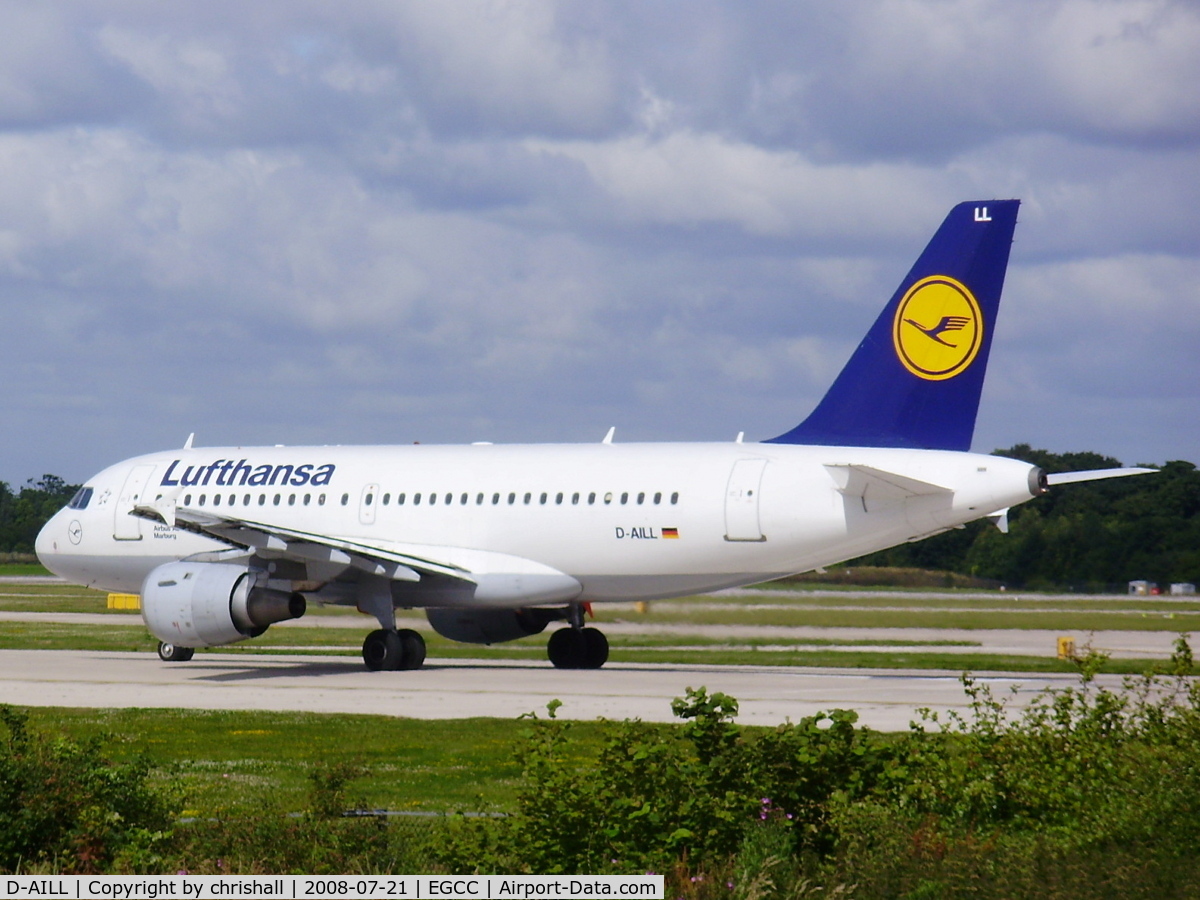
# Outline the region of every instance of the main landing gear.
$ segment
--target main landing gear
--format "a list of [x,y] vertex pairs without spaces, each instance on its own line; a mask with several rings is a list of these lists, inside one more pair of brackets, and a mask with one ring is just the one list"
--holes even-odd
[[607,660],[609,650],[607,638],[599,629],[584,626],[584,605],[577,603],[569,605],[567,618],[571,627],[560,629],[552,634],[547,645],[547,651],[550,662],[557,668],[568,669],[597,669],[603,666]]
[[390,630],[379,629],[368,634],[363,643],[362,652],[365,665],[370,671],[391,670],[410,670],[420,668],[426,659],[426,645],[420,634],[412,629]]

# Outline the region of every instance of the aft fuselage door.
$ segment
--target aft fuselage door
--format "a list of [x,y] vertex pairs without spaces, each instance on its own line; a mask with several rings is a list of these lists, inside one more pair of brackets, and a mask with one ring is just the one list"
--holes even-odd
[[735,462],[728,482],[725,507],[726,534],[725,541],[766,541],[762,533],[759,519],[760,485],[768,459],[742,459]]
[[142,540],[141,518],[129,515],[130,510],[141,502],[143,494],[155,468],[152,464],[136,466],[126,478],[114,510],[114,540]]
[[379,484],[369,484],[364,487],[360,497],[360,523],[366,525],[374,525],[376,518],[376,510],[379,500]]

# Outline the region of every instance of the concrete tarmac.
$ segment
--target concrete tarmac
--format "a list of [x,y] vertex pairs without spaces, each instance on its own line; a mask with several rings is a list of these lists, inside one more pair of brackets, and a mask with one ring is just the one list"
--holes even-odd
[[[423,669],[409,672],[367,672],[355,658],[201,653],[188,663],[162,663],[154,654],[119,652],[0,650],[0,703],[36,706],[277,710],[371,714],[413,718],[515,717],[532,711],[544,716],[547,703],[556,698],[564,703],[558,714],[562,718],[671,720],[670,703],[690,686],[725,692],[738,699],[742,724],[772,725],[835,708],[856,709],[862,724],[884,731],[906,730],[922,706],[941,713],[966,709],[967,701],[956,673],[918,670],[858,670],[778,667],[611,663],[596,671],[558,671],[545,662],[429,659]],[[1041,689],[1078,684],[1074,675],[993,674],[977,679],[1018,707],[1028,703]],[[1101,676],[1100,682],[1116,688],[1121,678]]]

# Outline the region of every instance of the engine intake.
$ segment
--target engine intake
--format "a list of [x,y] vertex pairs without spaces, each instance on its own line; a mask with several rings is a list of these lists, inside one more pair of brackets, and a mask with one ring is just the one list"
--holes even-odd
[[225,645],[263,634],[272,623],[301,617],[306,612],[306,602],[302,594],[266,588],[266,573],[243,566],[213,563],[172,562],[158,567],[147,576],[142,588],[142,614],[147,627],[154,636],[165,642],[184,647],[201,647]]

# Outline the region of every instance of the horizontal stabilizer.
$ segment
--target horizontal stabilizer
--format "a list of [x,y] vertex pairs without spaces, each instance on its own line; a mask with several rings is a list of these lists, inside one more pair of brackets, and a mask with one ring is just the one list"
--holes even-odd
[[1127,467],[1125,468],[1118,468],[1047,474],[1046,479],[1048,485],[1052,486],[1136,475],[1153,473],[1160,470],[1150,468],[1138,467]]

